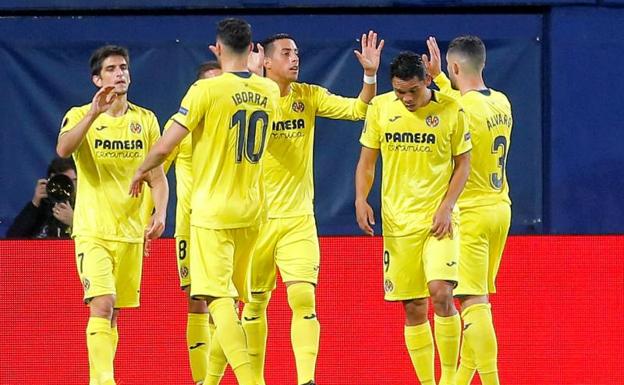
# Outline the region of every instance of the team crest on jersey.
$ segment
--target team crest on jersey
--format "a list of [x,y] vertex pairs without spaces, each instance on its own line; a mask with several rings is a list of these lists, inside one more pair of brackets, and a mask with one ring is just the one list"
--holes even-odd
[[385,293],[393,292],[394,286],[391,280],[387,279],[386,279],[384,283],[384,289]]
[[182,278],[187,278],[189,274],[189,269],[185,266],[183,266],[180,270],[180,274]]
[[83,283],[84,289],[87,290],[90,288],[90,281],[86,278],[84,278]]
[[142,130],[142,126],[138,123],[132,122],[129,127],[131,132],[136,134],[140,134]]
[[300,113],[304,111],[305,107],[304,103],[301,101],[296,101],[292,103],[292,108],[294,112]]
[[425,121],[428,127],[434,128],[437,127],[440,121],[439,117],[436,115],[430,115],[426,117]]

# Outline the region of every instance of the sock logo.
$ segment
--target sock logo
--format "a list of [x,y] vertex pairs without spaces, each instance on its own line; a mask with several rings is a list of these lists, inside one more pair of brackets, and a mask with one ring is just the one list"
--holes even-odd
[[466,323],[464,326],[463,331],[465,331],[473,324],[471,323]]
[[455,261],[453,261],[445,264],[450,267],[451,267],[457,264],[457,262]]
[[311,315],[307,315],[303,317],[303,318],[307,320],[311,320],[316,318],[316,314],[309,314]]
[[258,319],[261,317],[257,316],[247,317],[245,315],[244,320],[247,321],[253,321]]
[[189,350],[193,350],[202,346],[206,344],[202,342],[199,342],[194,345],[190,346],[189,345]]

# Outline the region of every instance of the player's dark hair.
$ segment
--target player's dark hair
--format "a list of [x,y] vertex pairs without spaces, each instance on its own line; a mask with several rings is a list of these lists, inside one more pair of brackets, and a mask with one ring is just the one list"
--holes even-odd
[[212,60],[211,61],[207,61],[201,64],[200,65],[197,70],[197,80],[202,79],[205,72],[217,69],[221,69],[221,68],[220,64],[216,61]]
[[233,18],[227,18],[219,22],[217,28],[217,39],[236,53],[245,53],[251,43],[252,36],[251,27],[247,22],[241,19]]
[[271,36],[267,38],[263,41],[260,43],[264,49],[265,55],[266,56],[271,56],[273,52],[274,48],[274,45],[275,41],[280,40],[286,39],[293,40],[294,42],[294,38],[290,35],[286,33],[279,33]]
[[486,58],[486,49],[482,40],[476,36],[466,35],[457,37],[450,42],[448,49],[448,54],[458,54],[464,56],[475,70],[480,70],[484,67]]
[[55,157],[50,163],[47,170],[47,175],[48,179],[52,174],[60,174],[68,170],[72,169],[76,171],[75,163],[72,157],[66,158]]
[[426,69],[420,56],[413,52],[409,51],[403,51],[390,62],[390,75],[391,79],[396,77],[402,80],[410,80],[416,77],[420,80],[425,80],[426,76]]
[[102,64],[107,57],[114,56],[119,56],[123,57],[129,66],[129,55],[128,50],[124,47],[113,45],[107,45],[99,48],[93,52],[90,58],[90,64],[91,72],[92,76],[100,75],[102,68]]

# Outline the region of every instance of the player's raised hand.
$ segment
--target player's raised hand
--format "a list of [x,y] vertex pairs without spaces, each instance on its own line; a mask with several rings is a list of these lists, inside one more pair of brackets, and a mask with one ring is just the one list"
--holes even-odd
[[358,225],[363,232],[368,235],[373,236],[374,234],[374,230],[371,226],[375,225],[374,213],[372,207],[366,201],[362,200],[356,200],[355,206],[356,208],[356,216]]
[[91,110],[96,116],[106,111],[110,108],[117,98],[117,94],[113,92],[115,86],[111,85],[102,87],[93,97],[91,106]]
[[371,76],[375,75],[379,67],[381,54],[384,44],[384,39],[380,40],[378,45],[378,34],[371,30],[368,34],[363,34],[361,38],[361,52],[355,50],[354,52],[364,70],[366,75]]
[[263,76],[264,51],[264,48],[258,42],[256,45],[258,52],[251,51],[248,57],[248,67],[249,71],[259,76]]
[[138,169],[132,178],[130,187],[129,191],[129,195],[134,197],[138,197],[141,193],[143,188],[143,183],[148,181],[149,176],[149,172],[145,172],[140,169]]
[[422,55],[422,59],[427,71],[433,79],[441,73],[441,54],[435,37],[429,37],[426,42],[428,47],[429,53],[429,57],[425,54]]
[[451,238],[453,237],[452,220],[451,218],[452,214],[452,209],[444,206],[440,206],[436,212],[434,216],[432,225],[431,232],[439,241],[447,236]]

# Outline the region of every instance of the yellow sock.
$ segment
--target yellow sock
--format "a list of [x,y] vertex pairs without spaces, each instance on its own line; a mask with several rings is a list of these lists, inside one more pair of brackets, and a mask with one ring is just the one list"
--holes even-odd
[[206,376],[202,385],[218,385],[220,382],[225,372],[227,365],[227,358],[226,358],[216,333],[216,328],[214,323],[210,323],[210,330],[211,340],[208,364],[206,371]]
[[314,286],[309,283],[297,283],[287,287],[288,302],[292,311],[291,334],[291,340],[295,357],[298,379],[298,384],[304,384],[314,379],[316,361],[319,347],[320,327],[316,314],[315,307],[315,299]]
[[460,361],[458,369],[456,375],[456,385],[467,385],[471,384],[476,369],[476,365],[474,361],[474,354],[470,348],[467,344],[465,339],[462,340],[460,351]]
[[209,305],[210,313],[216,326],[216,335],[222,347],[226,357],[234,372],[239,385],[255,385],[247,351],[246,341],[246,337],[235,309],[234,308],[234,300],[231,298],[220,298],[212,301]]
[[492,321],[491,308],[491,304],[478,304],[467,307],[461,314],[464,321],[464,340],[473,352],[477,370],[481,379],[482,385],[499,385],[498,371],[497,366],[497,341]]
[[253,301],[244,305],[242,316],[242,323],[247,339],[248,352],[251,365],[255,380],[258,385],[265,385],[264,374],[264,370],[267,336],[268,332],[266,312],[271,295],[271,291],[253,295]]
[[118,331],[118,327],[116,326],[111,328],[112,333],[113,337],[112,343],[113,351],[113,358],[115,357],[118,345],[119,337]]
[[448,317],[441,317],[434,314],[435,326],[435,338],[441,365],[441,375],[439,385],[454,385],[459,353],[461,333],[461,320],[459,314]]
[[425,323],[413,326],[405,326],[404,331],[405,343],[413,365],[421,385],[435,385],[434,374],[434,343],[429,321]]
[[90,317],[86,329],[86,336],[88,351],[90,365],[92,365],[91,373],[97,376],[95,382],[104,385],[115,384],[114,379],[113,359],[114,357],[113,347],[114,337],[109,319],[96,317]]
[[187,318],[186,340],[189,357],[189,361],[193,382],[196,383],[203,381],[206,375],[206,369],[208,362],[208,353],[210,348],[209,321],[209,314],[195,313],[188,313]]

